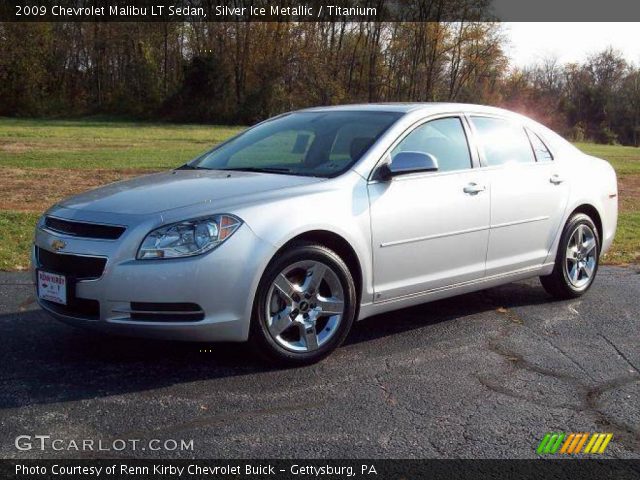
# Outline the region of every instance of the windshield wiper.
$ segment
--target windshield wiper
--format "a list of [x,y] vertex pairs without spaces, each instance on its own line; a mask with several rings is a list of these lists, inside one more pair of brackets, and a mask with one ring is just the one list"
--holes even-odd
[[174,169],[177,170],[200,170],[198,169],[205,170],[210,170],[209,168],[191,165],[187,163],[176,168]]
[[266,173],[287,174],[291,174],[292,170],[288,168],[280,167],[239,167],[235,168],[225,168],[221,170],[228,171],[234,171],[253,172]]

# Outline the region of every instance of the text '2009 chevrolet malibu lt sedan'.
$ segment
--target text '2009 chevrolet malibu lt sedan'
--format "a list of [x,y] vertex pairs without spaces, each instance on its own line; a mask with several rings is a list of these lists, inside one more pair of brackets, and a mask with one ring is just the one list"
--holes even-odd
[[585,155],[549,129],[526,118],[500,109],[463,104],[389,104],[314,108],[281,115],[253,127],[177,169],[108,185],[66,200],[49,209],[38,222],[32,258],[39,305],[61,321],[111,332],[195,341],[252,341],[261,352],[282,363],[303,364],[319,360],[343,342],[354,321],[376,314],[538,275],[544,288],[556,298],[581,296],[593,284],[601,254],[611,246],[617,223],[617,182],[613,168],[605,161]]

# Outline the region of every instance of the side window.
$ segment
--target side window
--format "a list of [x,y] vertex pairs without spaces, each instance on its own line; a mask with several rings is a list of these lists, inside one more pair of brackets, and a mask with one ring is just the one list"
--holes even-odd
[[532,145],[537,162],[553,161],[553,157],[551,153],[547,147],[538,135],[527,128],[526,130]]
[[471,117],[478,134],[480,146],[483,152],[486,163],[490,166],[512,163],[533,163],[535,160],[531,144],[523,126],[504,119],[488,117]]
[[465,131],[460,119],[455,117],[433,120],[418,127],[402,140],[391,153],[391,159],[398,153],[408,151],[428,153],[434,156],[438,162],[438,171],[451,171],[471,168],[471,157]]

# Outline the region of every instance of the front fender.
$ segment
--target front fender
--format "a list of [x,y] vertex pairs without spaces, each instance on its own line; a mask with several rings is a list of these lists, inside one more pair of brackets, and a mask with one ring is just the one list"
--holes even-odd
[[[369,206],[365,179],[354,173],[345,175],[349,178],[340,181],[324,190],[316,190],[307,194],[300,194],[285,198],[274,198],[256,205],[244,206],[232,212],[243,219],[256,235],[273,246],[277,250],[296,237],[312,231],[327,231],[342,237],[353,249],[360,264],[362,276],[362,303],[368,303],[373,300],[373,284]],[[264,270],[258,274],[262,276]]]

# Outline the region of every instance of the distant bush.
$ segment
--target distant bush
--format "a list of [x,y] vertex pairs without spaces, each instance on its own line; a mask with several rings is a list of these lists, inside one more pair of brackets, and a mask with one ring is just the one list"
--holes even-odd
[[160,111],[162,116],[174,121],[187,122],[233,123],[234,118],[226,106],[233,97],[233,92],[231,88],[231,78],[214,55],[208,56],[196,56],[190,61],[184,63],[183,68],[184,81],[176,93],[166,100]]
[[600,143],[610,145],[614,145],[618,144],[618,136],[607,124],[602,124],[598,133],[596,140]]
[[580,122],[578,123],[572,127],[571,132],[571,139],[576,142],[584,142],[586,139],[586,135],[584,123]]

